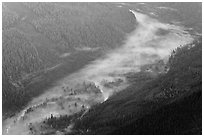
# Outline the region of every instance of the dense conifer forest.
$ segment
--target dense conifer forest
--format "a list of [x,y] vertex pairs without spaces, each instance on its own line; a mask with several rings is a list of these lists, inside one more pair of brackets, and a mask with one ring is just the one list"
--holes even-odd
[[[19,110],[22,106],[26,105],[31,98],[40,94],[41,90],[46,87],[47,84],[59,77],[59,79],[63,75],[83,66],[88,61],[92,60],[102,51],[104,52],[118,45],[120,45],[125,37],[125,34],[131,32],[135,27],[134,19],[132,14],[125,10],[120,10],[106,3],[52,3],[31,3],[3,3],[3,41],[2,45],[3,55],[3,95],[3,115],[7,112]],[[52,74],[47,74],[51,68],[65,62],[67,64],[63,66],[60,69],[61,74],[56,74],[56,76],[49,76]],[[44,83],[39,86],[42,88],[36,88],[39,84],[34,83],[39,80]],[[91,57],[83,57],[87,52]],[[74,68],[70,67],[77,63],[80,65],[75,65]],[[42,78],[43,74],[47,76]],[[35,87],[35,90],[29,87]],[[51,77],[55,77],[55,79],[49,78]],[[65,72],[68,68],[69,71]]]
[[3,134],[40,134],[45,135],[52,134],[75,135],[131,135],[135,134],[146,135],[202,135],[202,3],[140,3],[88,2],[82,3],[68,2],[3,2],[2,7],[2,108]]

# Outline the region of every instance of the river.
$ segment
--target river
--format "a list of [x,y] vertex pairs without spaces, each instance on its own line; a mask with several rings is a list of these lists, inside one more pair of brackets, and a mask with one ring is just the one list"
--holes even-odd
[[[137,25],[132,33],[128,34],[124,44],[117,49],[111,51],[105,55],[105,57],[93,61],[80,70],[58,81],[57,82],[56,86],[49,89],[43,94],[38,97],[33,99],[24,110],[12,117],[4,121],[3,122],[3,134],[31,134],[28,127],[30,123],[39,123],[51,115],[57,116],[62,115],[70,115],[80,111],[83,108],[77,106],[82,106],[88,109],[94,104],[106,101],[112,94],[126,88],[129,84],[125,78],[124,74],[131,72],[139,72],[141,66],[153,63],[158,60],[162,60],[167,61],[172,50],[181,45],[187,44],[193,41],[193,37],[186,31],[184,27],[171,24],[163,23],[142,13],[130,10],[131,13],[135,15],[135,20]],[[117,83],[117,86],[107,86],[107,83]],[[76,91],[80,90],[82,92],[72,93]],[[96,90],[100,88],[100,93]],[[161,31],[166,33],[160,33]]]

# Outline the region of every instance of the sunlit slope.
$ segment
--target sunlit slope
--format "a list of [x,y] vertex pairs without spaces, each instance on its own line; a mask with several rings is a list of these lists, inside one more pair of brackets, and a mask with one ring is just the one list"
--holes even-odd
[[[7,100],[15,109],[7,109],[13,112],[20,110],[19,112],[3,121],[3,134],[146,134],[183,134],[195,129],[195,133],[200,134],[200,122],[201,66],[201,40],[197,40],[199,33],[185,24],[179,23],[174,21],[162,20],[160,16],[156,15],[156,11],[166,11],[175,17],[174,7],[156,6],[152,8],[143,3],[137,3],[140,7],[145,6],[148,10],[135,8],[131,8],[129,3],[99,3],[67,3],[26,3],[20,4],[8,5],[10,10],[19,11],[20,17],[14,15],[13,23],[6,26],[4,31],[8,32],[4,37],[6,47],[15,47],[23,42],[22,46],[18,50],[20,57],[5,56],[4,61],[15,60],[12,64],[17,64],[21,61],[14,62],[17,60],[22,59],[25,65],[9,70],[9,65],[5,65],[4,70],[6,70],[3,78],[8,81],[3,83],[3,87],[8,86],[7,91],[13,91],[8,94],[4,92],[5,97],[18,94],[18,100],[14,100],[18,105],[12,105],[11,100]],[[183,121],[181,114],[182,109],[189,121]],[[4,55],[12,55],[12,50],[8,48]],[[165,128],[166,122],[170,125],[175,125],[175,128]],[[163,118],[167,113],[171,116],[165,120]],[[178,119],[178,122],[174,122],[170,123],[171,119]],[[186,113],[190,110],[196,110],[192,113]],[[154,119],[156,115],[159,115],[158,119]],[[182,121],[186,126],[182,128]],[[147,121],[151,121],[151,124],[146,124]],[[140,127],[136,126],[141,124],[145,124]],[[160,128],[166,129],[159,132]],[[87,45],[88,41],[93,45]],[[12,13],[10,11],[8,20]],[[72,17],[74,20],[67,20]],[[14,37],[17,33],[19,37]],[[171,114],[171,110],[176,113]],[[61,47],[62,44],[67,48]],[[12,33],[15,29],[15,35]],[[151,125],[155,127],[150,129]],[[25,71],[29,68],[29,72]],[[98,6],[102,8],[97,9]],[[182,107],[184,103],[186,106]]]
[[[114,94],[131,85],[131,83],[127,80],[126,75],[130,73],[136,73],[143,70],[143,66],[158,62],[163,62],[163,66],[161,63],[161,70],[163,69],[162,73],[165,73],[164,66],[172,49],[176,48],[177,46],[189,43],[193,40],[193,37],[185,31],[183,27],[162,23],[144,14],[130,10],[128,10],[131,14],[135,16],[134,18],[137,25],[136,29],[126,37],[124,44],[119,47],[108,52],[102,57],[93,61],[82,69],[71,74],[56,82],[55,85],[49,88],[41,95],[31,100],[25,109],[5,121],[4,132],[6,134],[31,134],[41,134],[41,131],[49,133],[47,130],[44,131],[36,127],[47,126],[42,123],[51,114],[57,117],[62,116],[68,116],[85,109],[79,107],[82,105],[80,100],[84,100],[83,104],[87,104],[88,108],[98,103],[105,101]],[[101,94],[97,94],[93,89],[87,91],[87,87],[83,82],[93,83],[93,87],[100,91]],[[157,34],[161,30],[169,32],[164,35]],[[29,131],[30,123],[32,123],[31,127],[36,130]],[[76,100],[81,105],[73,105]],[[81,86],[85,88],[77,90]],[[98,97],[93,98],[91,92],[92,94]],[[75,99],[78,95],[79,100]],[[83,96],[87,97],[85,101]],[[65,90],[64,91],[64,87],[69,89]],[[74,97],[72,94],[74,90]],[[70,101],[69,98],[74,101]]]
[[120,10],[113,5],[104,3],[24,3],[3,3],[3,41],[2,45],[3,53],[3,115],[6,112],[13,112],[25,106],[32,97],[39,95],[55,81],[73,72],[103,54],[104,52],[120,45],[124,39],[126,34],[130,32],[135,28],[134,16],[126,10]]
[[140,2],[138,3],[127,3],[121,4],[123,3],[118,3],[118,5],[124,7],[128,7],[137,11],[140,11],[150,16],[158,19],[163,22],[170,23],[174,24],[181,25],[185,26],[191,33],[197,34],[201,34],[202,30],[202,6],[201,2],[151,2],[143,2],[145,3]]

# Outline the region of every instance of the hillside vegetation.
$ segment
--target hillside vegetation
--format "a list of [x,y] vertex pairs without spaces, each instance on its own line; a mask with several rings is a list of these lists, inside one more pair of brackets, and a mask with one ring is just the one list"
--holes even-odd
[[[82,135],[109,134],[114,134],[118,135],[125,134],[149,134],[153,135],[170,134],[174,135],[177,134],[202,134],[202,36],[201,32],[202,24],[202,10],[201,3],[102,3],[68,3],[58,2],[42,3],[19,2],[8,3],[4,2],[2,5],[2,90],[3,134],[78,134]],[[195,40],[187,45],[183,45],[173,50],[169,57],[160,59],[159,55],[170,50],[171,45],[166,49],[168,41],[172,46],[175,41],[188,41],[188,36]],[[159,59],[144,64],[142,59],[138,61],[137,58],[144,58],[144,60],[149,60],[158,54]],[[172,26],[154,33],[154,28],[160,28],[163,22],[167,26]],[[146,36],[135,40],[130,35],[135,29],[140,30],[134,37]],[[148,54],[152,51],[150,47],[159,47],[153,49],[155,54]],[[130,52],[120,46],[127,46]],[[135,14],[130,11],[136,11],[142,14]],[[159,50],[160,46],[165,47],[165,50]],[[137,42],[139,46],[132,48]],[[137,63],[132,65],[134,58]],[[127,69],[130,64],[131,70]],[[145,17],[140,15],[145,13]],[[137,57],[137,53],[142,55]],[[165,35],[171,33],[173,35]],[[127,43],[129,39],[131,43]],[[175,43],[175,47],[179,45]],[[146,33],[139,33],[141,31]]]
[[3,114],[6,115],[21,109],[24,106],[35,96],[39,95],[55,81],[80,68],[84,65],[100,56],[104,52],[114,48],[121,44],[124,39],[126,34],[131,32],[136,26],[133,15],[126,10],[120,10],[111,4],[101,3],[19,3],[3,3],[3,41],[2,45],[3,55],[3,95]]
[[[201,39],[195,41],[191,44],[180,47],[173,51],[169,60],[169,71],[165,74],[160,75],[155,79],[151,79],[148,74],[145,75],[141,72],[135,75],[132,85],[126,89],[113,96],[103,103],[92,108],[83,118],[76,121],[73,134],[201,134],[202,128],[202,52],[202,46]],[[138,81],[142,81],[138,85]]]

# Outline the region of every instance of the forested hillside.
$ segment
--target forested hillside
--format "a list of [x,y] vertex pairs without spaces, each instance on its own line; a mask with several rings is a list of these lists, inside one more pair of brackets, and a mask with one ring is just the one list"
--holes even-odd
[[134,134],[167,135],[202,134],[202,3],[186,3],[170,2],[164,3],[120,2],[116,3],[108,2],[76,2],[17,2],[9,3],[5,1],[2,5],[2,121],[2,134],[17,134],[46,135],[50,134],[77,135],[102,135],[119,135]]
[[126,89],[113,96],[105,102],[90,109],[89,112],[84,115],[82,119],[78,119],[74,127],[73,134],[202,134],[202,68],[202,40],[200,39],[195,41],[191,44],[180,47],[173,51],[170,57],[168,65],[169,71],[165,74],[159,74],[156,79],[151,79],[151,73],[147,72],[144,75],[144,72],[136,73],[135,76],[131,76],[132,85]]
[[[131,32],[135,27],[134,16],[126,10],[120,10],[111,4],[101,3],[19,3],[3,3],[3,41],[2,45],[3,55],[3,95],[3,114],[10,112],[14,113],[17,110],[26,105],[31,98],[42,93],[44,89],[51,85],[52,82],[80,68],[88,62],[100,56],[102,52],[104,52],[114,48],[120,45],[124,39],[126,34]],[[52,72],[59,68],[56,74]]]

